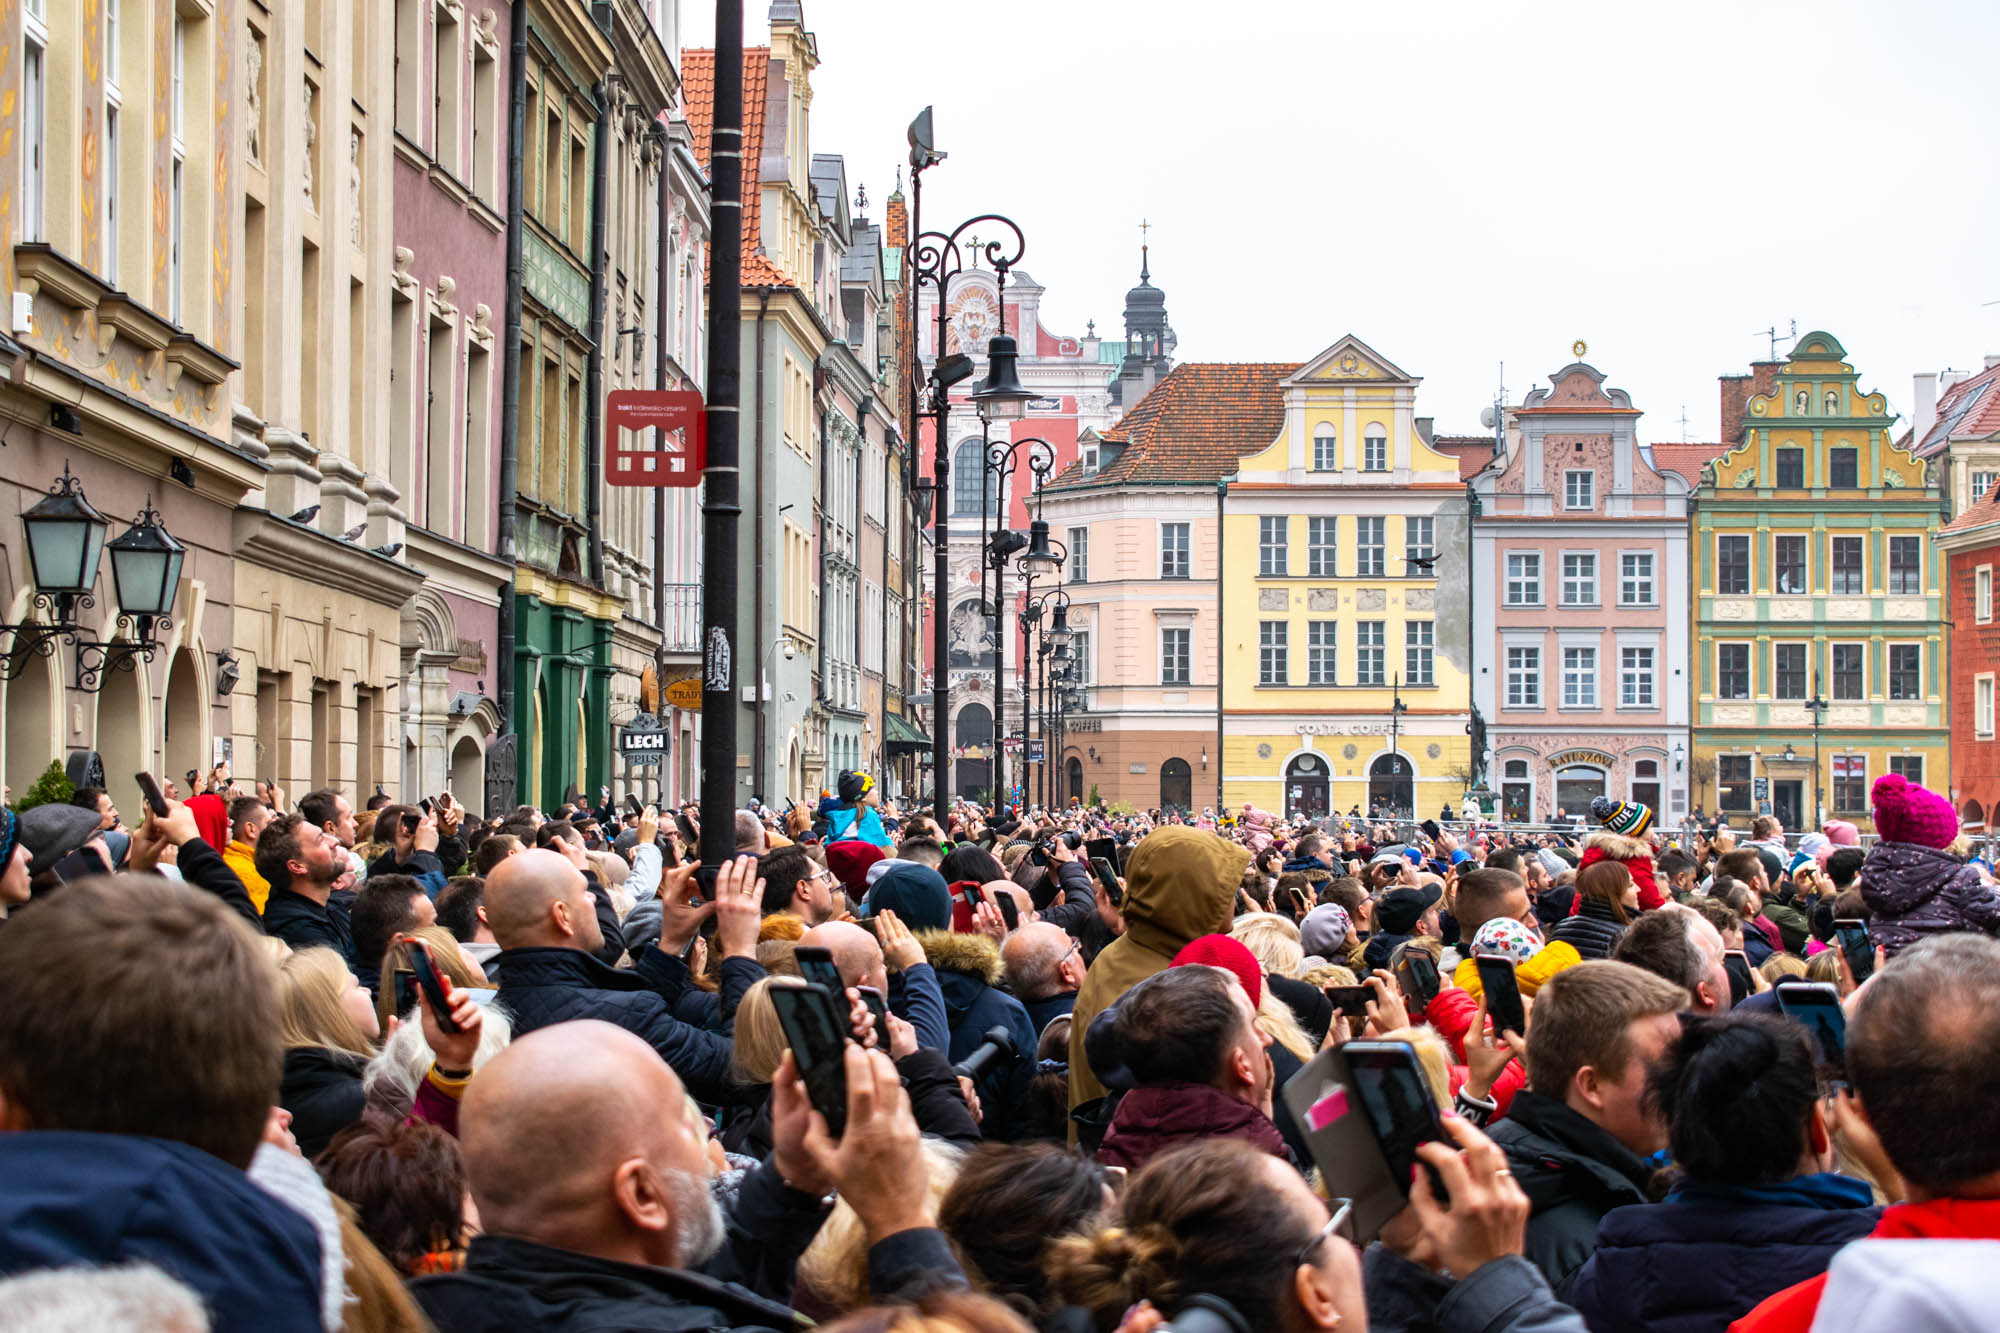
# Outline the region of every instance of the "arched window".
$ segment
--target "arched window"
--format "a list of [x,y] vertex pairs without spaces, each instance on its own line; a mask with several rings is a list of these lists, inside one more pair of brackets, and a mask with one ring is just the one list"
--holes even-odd
[[1083,766],[1080,759],[1071,756],[1066,762],[1068,795],[1071,801],[1081,805],[1084,798]]
[[1174,758],[1165,761],[1160,768],[1160,803],[1163,811],[1187,811],[1191,809],[1192,797],[1192,775],[1190,766],[1184,759]]
[[1286,817],[1302,815],[1316,817],[1328,814],[1329,788],[1329,768],[1319,755],[1309,753],[1297,756],[1287,766],[1284,783]]
[[1337,437],[1333,426],[1328,423],[1322,423],[1315,428],[1313,442],[1312,469],[1318,471],[1329,471],[1338,469]]
[[1413,791],[1414,767],[1406,756],[1397,753],[1378,756],[1371,764],[1369,771],[1369,810],[1372,815],[1378,812],[1385,816],[1409,817],[1413,812]]
[[966,439],[955,448],[952,466],[953,517],[978,517],[982,511],[982,492],[984,477],[984,464],[981,442],[977,439]]

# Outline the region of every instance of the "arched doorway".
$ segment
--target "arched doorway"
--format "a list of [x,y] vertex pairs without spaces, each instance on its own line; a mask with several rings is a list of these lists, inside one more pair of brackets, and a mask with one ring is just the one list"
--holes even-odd
[[1160,801],[1162,809],[1185,812],[1191,810],[1192,796],[1192,773],[1190,765],[1184,759],[1172,758],[1162,764],[1160,772]]
[[483,811],[485,807],[484,754],[477,739],[471,735],[464,735],[454,745],[451,756],[450,773],[450,789],[455,800],[468,810]]
[[1564,817],[1574,817],[1588,811],[1592,799],[1606,794],[1606,776],[1603,769],[1588,765],[1571,765],[1558,770],[1555,775],[1556,788],[1555,805]]
[[1633,800],[1646,805],[1657,813],[1663,809],[1660,770],[1660,760],[1652,758],[1639,758],[1634,760],[1632,767],[1631,796]]
[[1400,753],[1379,755],[1370,765],[1368,802],[1369,814],[1405,818],[1412,816],[1414,796],[1414,769],[1409,759]]
[[1532,820],[1533,788],[1529,764],[1526,759],[1515,758],[1504,760],[1501,790],[1502,800],[1502,819],[1511,822],[1528,822]]
[[1081,759],[1072,756],[1065,763],[1067,792],[1070,802],[1080,805],[1084,799],[1084,786],[1083,767]]
[[1295,757],[1287,766],[1284,784],[1286,817],[1304,815],[1310,817],[1324,816],[1328,812],[1330,774],[1326,763],[1319,755],[1308,753]]
[[[992,764],[989,756],[994,736],[992,714],[984,704],[970,703],[961,709],[955,722],[954,735],[961,754],[955,765],[957,795],[976,800],[984,800],[992,783]],[[965,752],[977,752],[977,757],[968,757]]]
[[169,673],[163,717],[163,747],[165,771],[170,774],[182,774],[190,768],[205,773],[211,767],[205,744],[198,668],[191,652],[184,648],[175,654]]
[[[104,765],[107,788],[122,810],[139,811],[140,795],[132,775],[154,767],[146,742],[144,698],[140,670],[107,672],[97,703],[96,738]],[[188,795],[186,769],[202,769],[200,764],[182,764],[156,776],[179,784],[184,798]]]
[[5,750],[4,781],[11,790],[11,800],[20,800],[53,761],[62,759],[54,724],[57,716],[52,661],[31,654],[19,677],[5,684],[6,695],[4,744]]

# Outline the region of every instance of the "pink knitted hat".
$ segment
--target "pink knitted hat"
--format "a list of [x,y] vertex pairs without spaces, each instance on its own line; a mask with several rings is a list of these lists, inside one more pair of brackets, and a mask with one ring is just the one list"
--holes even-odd
[[1948,801],[1924,788],[1912,785],[1900,774],[1888,774],[1878,779],[1872,788],[1871,799],[1877,830],[1885,840],[1943,849],[1955,839],[1959,830],[1959,819]]
[[1831,818],[1824,823],[1823,831],[1834,847],[1859,846],[1858,828],[1850,822]]

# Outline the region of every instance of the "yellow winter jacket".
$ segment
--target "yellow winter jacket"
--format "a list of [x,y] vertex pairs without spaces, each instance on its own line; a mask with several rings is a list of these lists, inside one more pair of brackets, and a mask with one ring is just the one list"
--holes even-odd
[[[1517,984],[1523,994],[1532,998],[1546,981],[1559,972],[1581,961],[1580,953],[1571,945],[1562,941],[1553,941],[1516,969]],[[1470,993],[1476,999],[1481,993],[1482,987],[1474,961],[1468,957],[1459,964],[1454,974],[1454,984]]]
[[258,873],[254,865],[252,845],[232,839],[222,850],[222,856],[225,862],[243,883],[256,909],[260,914],[264,911],[270,890],[269,882]]

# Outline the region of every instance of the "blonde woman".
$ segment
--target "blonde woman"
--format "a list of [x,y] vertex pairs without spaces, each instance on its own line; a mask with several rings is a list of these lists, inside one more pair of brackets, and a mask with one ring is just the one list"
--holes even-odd
[[1274,1038],[1307,1061],[1324,1041],[1332,1019],[1332,1008],[1322,989],[1299,979],[1304,957],[1298,926],[1274,913],[1252,913],[1238,919],[1230,931],[1231,937],[1244,944],[1256,958],[1266,977],[1265,998],[1258,1008]]
[[[862,1308],[870,1303],[867,1238],[859,1218],[847,1201],[839,1199],[797,1264],[798,1296],[794,1303],[800,1313],[824,1320]],[[926,1188],[933,1216],[956,1178],[963,1150],[940,1139],[926,1137],[921,1140],[927,1168]]]
[[362,1071],[374,1052],[381,1030],[373,1000],[336,950],[314,946],[295,951],[279,965],[278,1025],[285,1055],[278,1103],[293,1115],[292,1130],[304,1157],[315,1157],[335,1134],[359,1117],[364,1106]]

